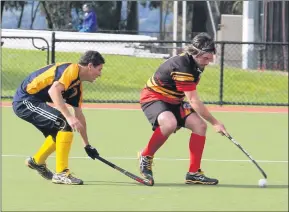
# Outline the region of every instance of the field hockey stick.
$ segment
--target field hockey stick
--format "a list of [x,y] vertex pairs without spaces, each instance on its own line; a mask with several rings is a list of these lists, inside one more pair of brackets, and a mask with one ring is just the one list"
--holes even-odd
[[144,179],[133,174],[125,170],[110,162],[106,160],[100,156],[97,156],[96,159],[97,159],[109,166],[115,169],[132,179],[138,182],[147,186],[153,186],[154,184],[154,183],[153,179]]
[[245,149],[243,149],[241,145],[233,138],[229,135],[227,136],[225,136],[229,139],[244,153],[245,153],[248,158],[250,158],[250,159],[256,166],[262,174],[263,175],[265,179],[267,179],[267,175],[266,174],[263,170],[252,157]]

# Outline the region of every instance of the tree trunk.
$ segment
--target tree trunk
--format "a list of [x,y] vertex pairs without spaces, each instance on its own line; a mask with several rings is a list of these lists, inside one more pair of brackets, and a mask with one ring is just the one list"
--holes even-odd
[[197,34],[201,32],[207,32],[207,30],[206,26],[208,14],[207,13],[206,6],[206,2],[204,1],[197,1],[193,3],[193,8],[192,25],[192,38]]
[[40,5],[40,2],[38,2],[38,3],[35,10],[33,14],[32,13],[31,22],[30,29],[32,29],[34,21],[35,21],[36,16],[38,9]]
[[138,34],[138,3],[137,1],[131,1],[129,2],[128,3],[128,10],[127,21],[127,25],[126,29],[132,31],[131,34]]
[[160,4],[160,18],[159,16],[160,20],[160,24],[159,28],[160,36],[159,34],[160,40],[164,40],[163,31],[163,1],[161,1]]
[[51,17],[47,9],[47,6],[45,1],[41,1],[43,9],[44,9],[46,17],[47,25],[48,25],[48,29],[52,30],[53,28],[53,23],[51,19]]
[[164,24],[163,36],[163,40],[166,40],[167,35],[166,34],[166,26],[167,18],[169,14],[170,3],[172,3],[168,1],[167,3],[166,1],[166,7],[164,21],[163,26]]
[[21,26],[23,16],[24,8],[25,5],[23,5],[25,4],[21,5],[21,11],[20,16],[18,20],[17,28],[19,29]]
[[117,4],[116,7],[114,21],[113,30],[118,30],[120,29],[121,13],[122,5],[122,1],[117,1],[116,4]]
[[2,24],[3,11],[4,11],[5,1],[2,1],[1,6],[1,22]]

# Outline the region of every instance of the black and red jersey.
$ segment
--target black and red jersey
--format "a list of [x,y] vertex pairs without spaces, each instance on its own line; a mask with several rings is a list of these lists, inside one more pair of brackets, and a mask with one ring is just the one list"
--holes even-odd
[[197,64],[194,59],[189,55],[185,53],[170,58],[160,65],[157,71],[150,77],[141,93],[140,104],[152,101],[161,100],[173,104],[178,104],[184,100],[185,96],[184,91],[191,91],[195,90],[198,83],[200,79],[200,76],[203,71]]

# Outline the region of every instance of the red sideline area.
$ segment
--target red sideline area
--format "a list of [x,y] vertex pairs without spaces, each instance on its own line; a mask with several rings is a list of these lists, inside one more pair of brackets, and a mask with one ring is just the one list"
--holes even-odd
[[[255,106],[217,106],[207,105],[207,106],[210,111],[217,112],[222,112],[220,111],[227,112],[255,112],[284,113],[288,113],[288,107],[273,107]],[[97,109],[112,109],[131,110],[140,109],[140,105],[138,104],[114,104],[94,103],[86,103],[82,105],[82,108]],[[1,102],[0,105],[2,107],[11,107],[11,102]]]

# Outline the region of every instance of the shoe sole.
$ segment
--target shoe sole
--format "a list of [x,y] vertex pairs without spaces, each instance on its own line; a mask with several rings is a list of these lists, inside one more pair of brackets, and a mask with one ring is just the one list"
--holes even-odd
[[52,183],[57,184],[70,185],[83,185],[84,183],[83,182],[79,183],[64,183],[61,181],[56,180],[52,180]]
[[216,185],[219,183],[217,182],[207,182],[197,181],[187,180],[186,179],[185,184],[194,184],[209,185]]

